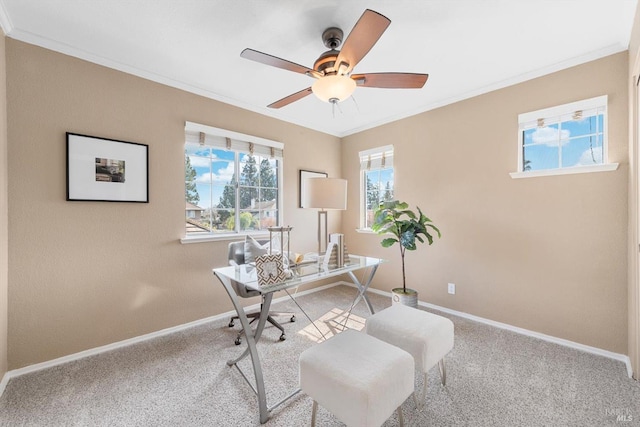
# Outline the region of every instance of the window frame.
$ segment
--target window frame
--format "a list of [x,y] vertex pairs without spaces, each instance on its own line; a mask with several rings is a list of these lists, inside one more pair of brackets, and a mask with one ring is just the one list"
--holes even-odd
[[[213,144],[207,144],[206,140],[210,138],[227,138],[240,144],[252,144],[263,149],[271,149],[280,154],[275,156],[278,162],[276,177],[277,181],[277,216],[278,224],[284,224],[283,206],[284,186],[283,172],[284,168],[284,143],[259,137],[186,121],[185,126],[185,142],[183,147],[192,142],[189,137],[196,133],[200,135],[200,143],[216,149],[225,149]],[[236,206],[234,210],[236,231],[231,232],[192,234],[188,236],[183,228],[184,235],[180,240],[182,244],[224,240],[235,240],[250,235],[254,237],[262,237],[270,235],[267,229],[243,231],[239,230],[240,223],[239,218],[241,209],[237,206],[240,202],[239,189],[242,186],[237,175],[235,191],[236,195]],[[229,151],[234,151],[234,173],[239,176],[239,154],[247,151],[233,146]],[[262,152],[254,155],[265,157]]]
[[[603,95],[596,97],[587,99],[556,106],[542,109],[518,115],[518,140],[516,172],[511,172],[510,175],[513,179],[535,177],[597,172],[616,170],[620,164],[609,162],[608,149],[608,95]],[[563,167],[560,163],[557,168],[538,170],[524,171],[524,156],[523,151],[525,142],[523,136],[526,130],[532,129],[531,123],[541,120],[552,120],[562,116],[570,115],[578,111],[591,110],[589,109],[602,108],[603,112],[602,147],[602,155],[603,163],[594,165],[567,166]],[[562,150],[562,146],[559,146],[559,150]]]
[[[396,192],[395,184],[394,145],[387,145],[365,150],[359,152],[360,173],[359,196],[359,227],[356,231],[364,233],[373,233],[371,227],[367,227],[366,221],[367,213],[367,200],[366,173],[375,170],[391,169],[394,177],[393,182],[393,192]],[[384,154],[384,168],[382,160]]]

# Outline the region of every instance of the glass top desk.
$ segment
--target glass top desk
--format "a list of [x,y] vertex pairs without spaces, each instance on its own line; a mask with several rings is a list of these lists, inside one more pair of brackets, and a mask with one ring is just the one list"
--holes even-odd
[[[228,361],[227,365],[236,367],[256,394],[258,398],[260,423],[265,423],[268,419],[271,411],[298,393],[299,389],[289,395],[270,407],[267,404],[263,375],[259,356],[256,345],[260,338],[264,329],[274,292],[281,291],[333,277],[347,274],[358,289],[358,294],[351,306],[351,310],[361,299],[364,300],[370,313],[374,314],[374,310],[366,294],[378,267],[384,261],[380,259],[349,254],[349,264],[339,268],[325,268],[316,262],[300,265],[292,269],[293,277],[283,282],[264,286],[258,285],[256,267],[249,264],[234,266],[230,266],[213,269],[213,273],[221,282],[228,294],[237,313],[245,333],[245,340],[247,347],[239,357]],[[239,298],[247,289],[261,292],[262,302],[261,313],[255,330],[251,329],[248,319]],[[251,356],[253,370],[255,375],[255,388],[237,363],[249,355]],[[358,280],[354,272],[360,270],[368,270],[362,281]],[[298,305],[305,315],[304,310]]]

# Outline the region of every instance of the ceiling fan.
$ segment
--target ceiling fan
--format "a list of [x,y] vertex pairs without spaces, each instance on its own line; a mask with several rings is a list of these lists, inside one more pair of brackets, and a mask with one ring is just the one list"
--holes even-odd
[[391,22],[388,18],[374,11],[367,9],[362,15],[345,41],[340,50],[336,50],[342,44],[343,36],[343,30],[335,27],[328,28],[322,33],[323,44],[330,49],[322,54],[315,62],[313,69],[261,52],[248,48],[241,51],[241,57],[279,68],[303,74],[317,79],[312,86],[285,97],[269,105],[269,108],[280,108],[303,98],[312,93],[322,100],[334,105],[350,97],[357,86],[379,88],[423,88],[429,74],[388,72],[382,73],[350,74],[353,69],[371,49],[379,39]]

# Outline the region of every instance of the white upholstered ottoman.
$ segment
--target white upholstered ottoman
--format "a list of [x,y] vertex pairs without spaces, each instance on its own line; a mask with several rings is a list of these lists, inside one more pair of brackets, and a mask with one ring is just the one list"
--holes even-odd
[[[454,326],[451,320],[428,312],[398,304],[395,304],[371,316],[366,320],[365,329],[366,333],[379,339],[405,350],[412,355],[415,361],[415,368],[424,374],[424,385],[420,402],[424,403],[426,395],[427,381],[427,373],[434,365],[439,364],[442,385],[446,385],[446,372],[444,362],[444,358],[454,346]],[[416,406],[420,405],[416,397]]]
[[352,330],[347,330],[329,339],[302,352],[299,359],[299,374],[301,390],[313,399],[311,426],[315,426],[315,417],[318,403],[348,426],[380,426],[397,410],[401,426],[403,422],[401,404],[412,394],[414,386],[414,364],[412,356],[405,351],[366,334]]

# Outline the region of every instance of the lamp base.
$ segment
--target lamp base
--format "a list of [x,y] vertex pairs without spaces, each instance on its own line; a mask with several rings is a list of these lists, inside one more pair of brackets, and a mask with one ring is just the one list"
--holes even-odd
[[[328,243],[328,227],[327,216],[328,212],[324,210],[320,210],[318,213],[318,258],[324,255],[326,251]],[[323,221],[324,223],[324,230],[323,232],[322,225]],[[322,245],[324,240],[324,246]],[[324,221],[323,220],[324,216]]]

